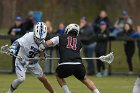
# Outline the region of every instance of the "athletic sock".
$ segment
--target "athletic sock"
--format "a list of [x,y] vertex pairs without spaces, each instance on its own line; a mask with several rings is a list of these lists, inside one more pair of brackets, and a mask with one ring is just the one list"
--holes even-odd
[[23,81],[22,80],[18,78],[19,79],[16,79],[12,82],[10,90],[13,92]]
[[93,93],[100,93],[98,89],[97,88],[93,90]]
[[12,83],[11,86],[10,91],[12,92],[17,88],[13,88]]
[[5,93],[12,93],[11,89],[9,89],[8,92]]
[[62,87],[65,93],[71,93],[67,85],[63,85]]

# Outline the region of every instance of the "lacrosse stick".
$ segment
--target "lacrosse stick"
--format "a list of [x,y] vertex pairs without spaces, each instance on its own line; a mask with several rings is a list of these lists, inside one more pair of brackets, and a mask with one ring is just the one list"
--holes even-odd
[[3,45],[5,46],[1,46],[1,51],[0,52],[2,53],[9,54],[8,51],[9,53],[9,49],[8,45]]
[[9,52],[9,46],[7,45],[3,45],[5,46],[1,46],[1,51],[0,52],[2,53],[6,53],[4,54],[10,55],[19,59],[21,59],[21,57],[19,56],[17,56]]
[[[22,57],[21,57],[17,55],[17,56],[9,52],[9,46],[7,45],[3,45],[5,46],[1,46],[1,51],[0,52],[2,53],[6,53],[4,54],[10,55],[14,57],[20,59],[18,60],[22,60]],[[31,61],[32,60],[42,60],[42,58],[28,58],[27,60]],[[46,57],[50,57],[50,55],[46,54]]]
[[[103,61],[101,62],[106,62],[110,64],[113,62],[114,58],[113,52],[110,53],[104,56],[102,56],[95,58],[82,58],[83,60],[90,59],[97,59]],[[1,49],[1,53],[3,53],[14,56],[14,57],[22,59],[21,58],[20,56],[15,56],[17,55],[10,54],[8,45],[4,45],[6,46],[2,46]],[[28,60],[41,60],[41,58],[28,58]],[[58,60],[61,58],[45,58],[48,59]],[[48,56],[48,55],[47,54],[47,56]]]
[[[92,59],[97,59],[103,61],[101,62],[106,62],[110,64],[113,62],[114,58],[113,52],[110,53],[105,56],[101,56],[96,58],[82,58],[83,60]],[[48,59],[59,60],[61,58],[45,58]],[[32,58],[30,59],[34,59],[36,58]],[[41,58],[37,58],[35,59],[39,59]]]
[[98,58],[92,58],[94,59],[98,59],[102,61],[102,62],[106,62],[110,64],[113,62],[114,58],[113,52],[110,53],[105,56],[101,56]]

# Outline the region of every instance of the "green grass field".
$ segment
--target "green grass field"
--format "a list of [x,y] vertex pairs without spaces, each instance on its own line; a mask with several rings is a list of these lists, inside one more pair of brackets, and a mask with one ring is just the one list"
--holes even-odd
[[[132,93],[132,89],[135,81],[136,79],[136,77],[128,76],[114,76],[108,77],[98,78],[91,76],[89,76],[90,79],[95,82],[96,86],[98,87],[101,92],[102,93]],[[38,80],[34,77],[30,75],[27,75],[25,82],[13,93],[49,93]],[[70,89],[72,93],[93,93],[87,89],[82,83],[77,80],[72,76],[72,77],[67,78],[66,80]],[[0,77],[0,93],[6,93],[6,92],[10,85],[12,81],[12,80],[16,78],[16,75],[12,74],[1,74]],[[48,76],[47,76],[52,85],[56,91],[58,93],[64,93],[58,84],[54,75],[50,75]]]

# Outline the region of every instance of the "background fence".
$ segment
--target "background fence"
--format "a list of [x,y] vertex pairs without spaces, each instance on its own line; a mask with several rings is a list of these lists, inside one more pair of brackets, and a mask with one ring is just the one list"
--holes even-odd
[[[128,66],[126,60],[125,54],[124,52],[124,48],[123,43],[124,45],[124,40],[126,40],[131,39],[132,41],[132,38],[120,37],[116,38],[111,38],[109,39],[108,48],[108,54],[110,51],[114,52],[114,56],[115,56],[114,62],[110,65],[107,64],[105,65],[109,67],[110,74],[127,74],[128,72]],[[4,54],[0,54],[0,72],[10,72],[12,67],[11,58],[10,56]],[[136,73],[140,72],[140,67],[139,69],[140,63],[140,61],[138,57],[138,50],[136,45],[135,55],[134,53],[133,60],[134,74],[138,74]],[[7,44],[11,45],[10,44],[10,38],[12,38],[12,37],[5,35],[0,35],[0,46]],[[40,62],[41,65],[45,70],[46,62],[42,62],[44,61]],[[57,64],[57,60],[53,60],[54,65],[54,69],[56,68]],[[53,52],[53,57],[56,57],[56,52],[54,47]],[[86,60],[83,60],[84,65],[86,66]],[[81,55],[83,57],[84,57],[82,52]],[[96,61],[97,60],[93,61],[96,62]],[[136,39],[135,40],[136,42]]]

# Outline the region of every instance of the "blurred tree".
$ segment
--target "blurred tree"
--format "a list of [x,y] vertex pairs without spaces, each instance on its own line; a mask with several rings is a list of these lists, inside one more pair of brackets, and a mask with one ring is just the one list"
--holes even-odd
[[78,24],[80,16],[88,16],[86,17],[90,20],[88,21],[92,21],[94,17],[98,14],[101,9],[103,9],[107,10],[111,20],[114,21],[119,17],[122,10],[127,10],[134,20],[134,21],[136,24],[140,24],[140,19],[139,17],[140,15],[138,11],[140,8],[140,0],[0,0],[0,22],[0,26],[3,27],[9,27],[14,19],[16,15],[23,16],[21,17],[26,17],[29,11],[32,10],[38,10],[43,12],[43,20],[49,19],[50,20],[56,25],[57,24],[61,21],[65,22],[66,23],[73,22],[77,22]]
[[3,17],[0,17],[1,22],[1,26],[9,27],[12,23],[12,22],[14,19],[16,11],[16,1],[18,0],[0,0],[0,2],[2,10],[1,13],[2,11],[1,16]]

